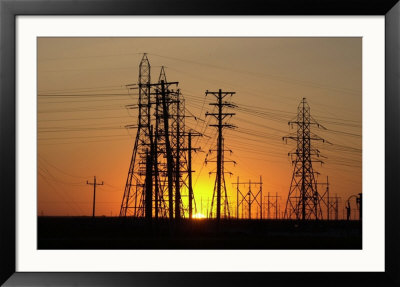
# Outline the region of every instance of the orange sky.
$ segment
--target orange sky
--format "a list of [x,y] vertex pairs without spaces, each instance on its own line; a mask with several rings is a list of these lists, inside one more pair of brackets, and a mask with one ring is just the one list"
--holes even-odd
[[[86,185],[86,180],[93,181],[94,175],[106,184],[98,188],[96,196],[96,215],[118,215],[120,207],[136,131],[124,129],[125,125],[137,123],[137,110],[129,110],[124,106],[137,103],[137,91],[127,91],[125,85],[137,83],[139,63],[143,52],[147,52],[152,68],[152,79],[158,79],[160,66],[165,66],[168,81],[177,81],[186,100],[187,115],[193,114],[202,120],[187,118],[186,125],[212,137],[193,141],[206,152],[216,144],[215,128],[205,128],[205,112],[213,110],[208,104],[216,99],[205,96],[205,90],[235,91],[232,101],[239,106],[230,122],[238,127],[237,131],[225,131],[225,145],[234,151],[229,157],[237,162],[236,166],[227,163],[225,168],[233,173],[233,177],[225,176],[232,207],[231,214],[235,214],[236,190],[232,184],[238,175],[242,181],[263,179],[263,195],[278,193],[282,212],[287,198],[293,168],[287,155],[295,146],[294,142],[285,143],[281,138],[293,131],[287,123],[296,116],[297,107],[302,98],[306,96],[313,117],[328,129],[313,131],[333,144],[317,144],[321,152],[326,157],[324,165],[315,164],[314,169],[320,172],[320,182],[329,176],[331,194],[340,196],[342,204],[351,195],[361,192],[361,92],[362,68],[361,38],[38,38],[38,214],[51,215],[91,215],[93,193],[92,186]],[[207,203],[211,198],[215,175],[208,176],[216,164],[204,165],[205,153],[198,153],[194,158],[194,189],[198,212],[207,213]],[[343,216],[341,203],[339,217]]]

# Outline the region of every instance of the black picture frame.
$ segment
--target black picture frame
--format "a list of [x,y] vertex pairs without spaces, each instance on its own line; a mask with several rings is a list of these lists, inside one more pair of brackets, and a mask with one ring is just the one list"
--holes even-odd
[[[400,233],[398,227],[400,212],[397,206],[400,201],[397,181],[400,158],[399,148],[400,138],[399,128],[400,118],[400,61],[399,57],[400,45],[400,5],[397,0],[265,0],[261,1],[253,0],[242,1],[228,0],[213,1],[207,0],[135,0],[131,1],[117,0],[81,0],[77,1],[59,0],[52,1],[38,0],[0,0],[0,25],[1,29],[0,68],[0,87],[1,91],[0,104],[0,183],[0,282],[6,286],[168,286],[331,286],[400,286],[400,264],[399,251]],[[87,273],[83,272],[47,273],[30,273],[16,272],[15,198],[16,192],[16,150],[15,47],[15,23],[17,15],[190,15],[385,15],[385,268],[386,272],[319,272],[241,273],[202,273],[196,272],[182,273],[178,272],[170,273]]]

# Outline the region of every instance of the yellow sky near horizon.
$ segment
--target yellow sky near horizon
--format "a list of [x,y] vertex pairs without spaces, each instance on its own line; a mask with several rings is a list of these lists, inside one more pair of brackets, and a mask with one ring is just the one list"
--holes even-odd
[[[326,164],[313,166],[320,173],[318,181],[323,182],[329,176],[331,194],[341,196],[340,219],[344,201],[351,195],[360,193],[362,189],[361,149],[362,145],[362,38],[38,38],[38,215],[92,215],[93,187],[86,184],[86,180],[93,181],[93,175],[106,184],[97,188],[96,200],[96,215],[118,216],[136,133],[134,129],[126,130],[125,125],[137,123],[137,110],[127,109],[126,105],[137,104],[137,91],[128,91],[125,85],[137,83],[139,65],[143,52],[148,53],[152,71],[152,79],[157,79],[161,66],[165,66],[168,81],[178,81],[186,103],[187,115],[194,115],[201,120],[186,118],[187,126],[211,136],[193,140],[206,152],[216,144],[215,128],[207,127],[206,111],[211,112],[214,97],[204,95],[206,90],[236,91],[231,100],[239,107],[232,111],[237,114],[229,121],[239,129],[224,132],[226,146],[234,152],[228,157],[237,162],[236,166],[226,163],[226,169],[234,174],[225,178],[232,206],[231,214],[235,215],[236,191],[233,185],[238,175],[242,181],[263,179],[263,195],[279,193],[281,212],[286,201],[293,169],[288,154],[295,146],[295,142],[284,142],[281,138],[294,131],[288,124],[296,115],[298,105],[303,97],[307,98],[313,118],[328,128],[312,130],[333,144],[317,143]],[[197,153],[194,157],[194,189],[198,212],[205,214],[212,195],[215,175],[209,175],[215,168],[215,164],[204,164],[205,153]]]

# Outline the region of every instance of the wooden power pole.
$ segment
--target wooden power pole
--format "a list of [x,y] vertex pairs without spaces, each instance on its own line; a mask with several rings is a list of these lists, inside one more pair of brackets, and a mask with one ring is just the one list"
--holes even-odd
[[103,180],[101,183],[97,183],[96,178],[96,176],[94,176],[94,180],[93,183],[91,183],[87,181],[86,183],[89,185],[93,185],[93,189],[94,193],[93,198],[93,209],[92,216],[94,219],[95,215],[95,207],[96,191],[96,186],[100,185],[104,185],[104,184]]

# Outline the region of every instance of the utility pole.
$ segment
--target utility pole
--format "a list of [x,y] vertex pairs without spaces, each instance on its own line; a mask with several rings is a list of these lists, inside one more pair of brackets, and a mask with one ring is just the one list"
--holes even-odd
[[96,178],[96,176],[94,176],[94,180],[93,183],[88,182],[90,181],[85,182],[89,185],[93,185],[94,192],[93,199],[93,209],[92,216],[94,219],[95,215],[95,208],[96,192],[96,186],[101,185],[105,184],[104,183],[102,180],[102,183],[97,183]]
[[[236,92],[223,92],[220,88],[218,92],[212,92],[206,91],[206,96],[211,94],[216,97],[217,101],[216,103],[210,103],[209,105],[215,106],[219,109],[217,113],[206,113],[206,116],[212,116],[216,118],[218,124],[213,124],[208,126],[216,127],[218,132],[217,149],[217,155],[216,164],[217,162],[216,179],[214,189],[211,210],[211,214],[213,211],[213,207],[215,192],[216,190],[216,218],[219,223],[221,216],[221,198],[222,188],[224,189],[225,195],[224,210],[228,210],[229,215],[229,206],[228,199],[226,195],[226,189],[223,166],[225,161],[223,155],[224,151],[223,144],[223,137],[222,132],[224,128],[234,128],[234,126],[223,121],[227,117],[232,117],[235,113],[229,113],[223,112],[223,108],[226,107],[234,108],[236,106],[229,102],[223,100],[228,96],[233,96]],[[207,164],[207,158],[206,161]]]
[[179,221],[181,216],[180,211],[180,204],[181,200],[180,187],[180,154],[181,156],[180,145],[180,105],[179,92],[178,90],[177,97],[177,119],[176,124],[177,122],[176,133],[176,143],[177,141],[176,148],[175,169],[175,219]]
[[168,122],[169,122],[168,118],[169,118],[167,107],[166,93],[165,84],[163,80],[162,79],[161,84],[162,103],[163,109],[163,116],[165,136],[165,141],[167,160],[167,166],[168,188],[169,211],[169,216],[170,220],[172,220],[174,215],[173,208],[173,173],[172,175],[173,169],[173,161],[172,154],[169,137],[169,126]]
[[[174,141],[171,137],[173,133],[174,128],[171,124],[170,119],[174,120],[175,115],[171,115],[171,110],[177,102],[177,101],[173,99],[176,95],[170,88],[171,85],[177,87],[179,83],[177,82],[167,82],[165,71],[162,65],[159,76],[158,81],[149,85],[152,89],[150,93],[155,97],[155,113],[155,128],[153,146],[154,144],[154,182],[155,204],[155,216],[156,220],[159,216],[168,217],[172,220],[174,216],[173,201],[174,203],[172,186],[173,188],[174,181],[173,183],[174,162],[173,164],[174,155],[172,154]],[[164,197],[167,192],[168,194],[167,205]]]
[[153,179],[153,160],[154,156],[153,156],[152,152],[147,152],[146,161],[146,170],[145,191],[145,218],[149,220],[152,218],[152,203]]
[[262,177],[260,174],[260,182],[259,180],[260,184],[260,218],[262,221],[263,217],[263,197],[262,190],[263,192],[262,185]]
[[160,194],[159,187],[159,180],[158,159],[158,110],[159,100],[157,96],[156,101],[156,125],[154,134],[153,151],[153,155],[154,175],[154,186],[155,198],[154,196],[155,202],[154,204],[155,208],[155,217],[156,221],[158,219],[159,211],[159,198]]
[[[155,152],[157,159],[154,173],[159,175],[155,177],[156,187],[157,215],[160,209],[171,220],[175,219],[179,220],[182,214],[181,208],[182,204],[181,197],[182,173],[186,172],[187,166],[186,158],[183,152],[184,148],[185,122],[184,123],[185,114],[184,101],[180,97],[180,89],[170,89],[171,85],[178,86],[179,82],[167,82],[164,67],[162,67],[159,78],[158,83],[152,83],[149,87],[154,87],[154,91],[151,95],[155,95],[156,143]],[[168,192],[168,211],[166,211],[164,196]],[[163,163],[157,162],[159,157]]]
[[188,169],[189,193],[189,219],[192,219],[193,213],[192,209],[193,197],[192,177],[192,161],[191,150],[192,146],[191,141],[191,132],[189,132],[188,137],[188,150],[189,148],[188,155]]
[[193,182],[192,176],[193,172],[195,172],[192,168],[192,151],[196,152],[202,150],[198,147],[193,147],[192,144],[192,138],[195,136],[203,136],[202,134],[197,132],[193,132],[191,129],[187,134],[188,140],[188,145],[186,148],[182,148],[181,151],[187,151],[188,159],[188,165],[187,169],[188,177],[188,199],[189,219],[192,219],[193,215],[193,201],[194,201]]

